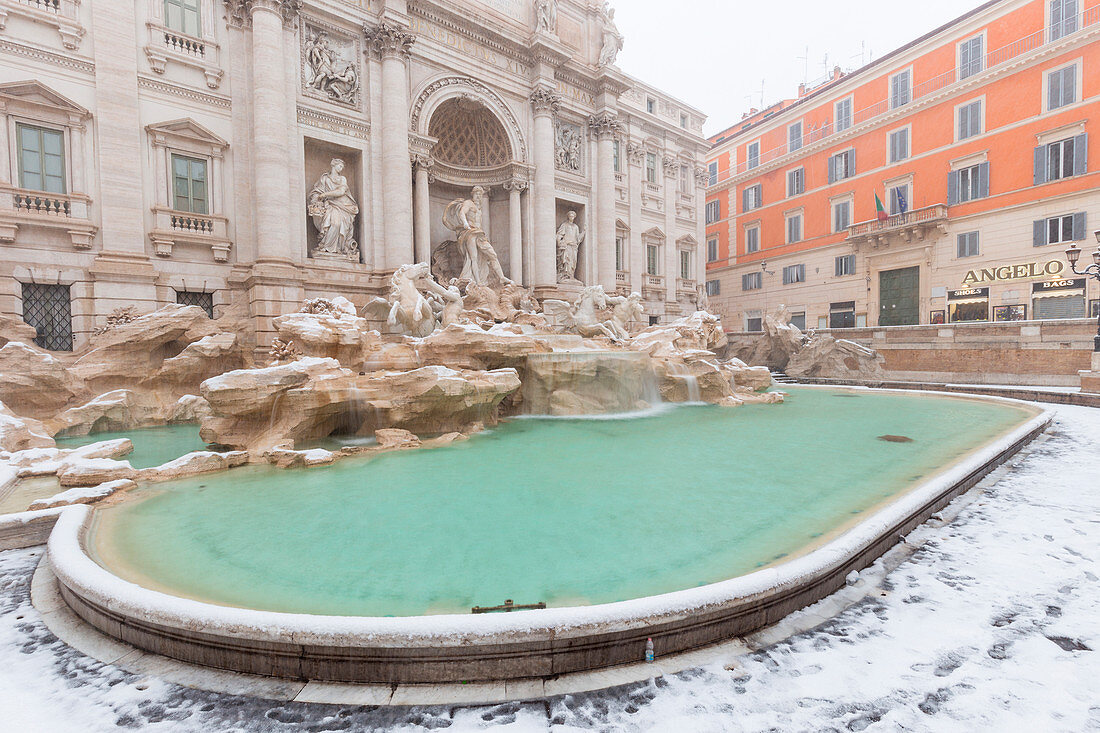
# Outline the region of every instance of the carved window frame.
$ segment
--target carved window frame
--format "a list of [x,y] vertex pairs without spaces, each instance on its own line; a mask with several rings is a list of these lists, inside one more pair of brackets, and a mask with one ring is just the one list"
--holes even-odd
[[[173,202],[172,156],[177,155],[206,161],[208,174],[208,213],[202,216],[224,216],[224,159],[229,143],[215,136],[190,119],[184,119],[150,125],[146,128],[157,177],[157,205],[174,211]],[[200,132],[183,128],[171,130],[171,126],[185,124],[199,128]]]
[[146,0],[148,12],[146,23],[148,38],[144,51],[151,70],[158,75],[165,74],[169,62],[203,71],[207,85],[210,89],[218,89],[225,74],[221,64],[221,49],[217,39],[218,3],[214,0],[199,0],[200,10],[200,35],[194,36],[168,27],[165,15],[165,0]]

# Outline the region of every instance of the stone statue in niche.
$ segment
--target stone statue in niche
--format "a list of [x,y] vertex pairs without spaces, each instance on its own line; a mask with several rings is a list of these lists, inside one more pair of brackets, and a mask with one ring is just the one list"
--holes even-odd
[[575,211],[569,211],[565,222],[563,222],[557,231],[557,253],[558,283],[564,283],[575,284],[580,282],[576,279],[576,272],[578,261],[578,250],[586,235],[576,223],[577,215]]
[[308,87],[323,93],[333,100],[350,104],[355,104],[359,81],[354,63],[340,57],[332,47],[328,34],[324,31],[317,31],[309,36],[306,42],[306,59],[309,73],[306,83]]
[[581,153],[583,138],[579,127],[565,123],[558,123],[555,138],[555,155],[557,168],[563,170],[574,172],[579,172],[581,167]]
[[557,0],[534,0],[536,15],[536,27],[539,32],[556,33],[557,9]]
[[623,37],[618,30],[614,20],[615,11],[605,0],[600,11],[600,21],[602,28],[602,45],[599,57],[598,65],[602,67],[615,64],[619,51],[623,48]]
[[[504,275],[494,248],[483,228],[483,216],[482,205],[485,199],[485,190],[479,186],[474,186],[470,199],[457,199],[448,204],[444,212],[443,221],[446,227],[457,234],[456,246],[464,254],[464,264],[458,279],[470,281],[476,285],[502,286],[513,282]],[[445,242],[441,249],[449,244]]]
[[330,170],[321,175],[308,194],[307,212],[318,232],[318,240],[311,255],[317,258],[359,260],[359,246],[355,239],[355,222],[360,210],[351,193],[346,179],[342,174],[344,163],[340,158],[333,158],[330,163]]

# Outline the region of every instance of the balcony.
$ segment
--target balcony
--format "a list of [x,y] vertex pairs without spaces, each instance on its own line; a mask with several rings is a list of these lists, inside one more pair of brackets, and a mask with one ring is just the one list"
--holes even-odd
[[695,280],[689,279],[677,278],[677,289],[678,297],[685,297],[689,296],[693,297],[697,295],[697,284]]
[[155,224],[150,236],[156,256],[167,258],[172,256],[176,247],[191,245],[210,249],[216,262],[227,262],[233,245],[228,237],[228,220],[225,216],[197,214],[154,206]]
[[0,30],[4,30],[10,15],[19,16],[35,22],[52,27],[58,32],[65,50],[78,50],[85,31],[78,18],[78,10],[79,0],[0,0]]
[[887,246],[895,239],[905,243],[922,242],[932,233],[946,234],[947,208],[946,204],[936,204],[889,217],[884,220],[873,220],[856,224],[849,228],[849,232],[846,240],[858,249],[861,245],[869,244],[874,247]]
[[16,188],[2,188],[0,192],[0,243],[9,244],[15,243],[19,229],[26,227],[61,230],[69,236],[73,247],[77,249],[89,249],[97,229],[88,217],[90,199],[82,194],[60,194]]
[[212,89],[218,88],[224,73],[220,65],[220,48],[213,40],[196,37],[171,29],[157,22],[151,21],[147,23],[149,41],[144,50],[152,71],[158,74],[164,74],[169,61],[196,68],[202,71],[206,79],[207,86]]
[[664,278],[661,276],[648,274],[643,275],[642,294],[646,299],[655,300],[665,300],[666,292],[665,294]]

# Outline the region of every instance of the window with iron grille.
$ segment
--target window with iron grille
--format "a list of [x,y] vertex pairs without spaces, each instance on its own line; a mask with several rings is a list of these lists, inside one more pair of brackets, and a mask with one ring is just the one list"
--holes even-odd
[[957,257],[960,258],[974,257],[979,255],[979,232],[976,231],[972,232],[961,233],[957,235]]
[[805,282],[805,264],[787,266],[783,268],[783,285]]
[[189,291],[176,291],[176,298],[177,304],[187,306],[198,306],[204,310],[209,318],[213,318],[213,293]]
[[72,317],[70,287],[66,285],[43,285],[32,283],[22,283],[23,320],[36,329],[37,334],[33,342],[40,347],[52,351],[73,351]]
[[762,272],[750,272],[752,273],[747,273],[742,276],[742,290],[746,291],[760,289],[762,288]]
[[959,44],[959,80],[964,79],[982,71],[984,63],[983,46],[983,36],[977,36]]
[[850,276],[855,274],[855,255],[850,254],[841,256],[835,257],[835,277],[841,277]]
[[1076,102],[1076,64],[1048,73],[1047,78],[1047,89],[1048,112]]

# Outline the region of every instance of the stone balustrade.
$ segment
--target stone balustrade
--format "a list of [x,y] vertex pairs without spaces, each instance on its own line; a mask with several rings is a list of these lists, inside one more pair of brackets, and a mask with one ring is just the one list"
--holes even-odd
[[89,248],[96,229],[89,219],[90,198],[82,194],[62,194],[18,188],[0,189],[0,243],[10,244],[16,242],[18,230],[22,227],[39,227],[61,229],[69,235],[73,246],[79,249]]
[[154,210],[154,228],[150,235],[156,255],[167,258],[172,256],[175,247],[186,245],[198,245],[210,248],[216,262],[226,262],[233,245],[228,236],[228,219],[223,216],[208,214],[198,214],[157,206]]

